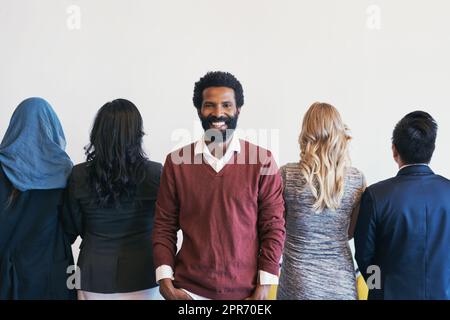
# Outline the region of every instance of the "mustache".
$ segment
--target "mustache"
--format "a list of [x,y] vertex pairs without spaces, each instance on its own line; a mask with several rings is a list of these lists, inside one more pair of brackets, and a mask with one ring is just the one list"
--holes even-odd
[[[226,115],[218,117],[211,115],[204,117],[200,114],[200,119],[204,130],[210,141],[215,142],[221,142],[229,140],[236,127],[238,119],[239,114],[235,114],[237,115],[231,116]],[[225,130],[221,130],[221,135],[217,137],[217,131],[214,129],[210,129],[213,122],[224,122],[228,128]]]
[[228,124],[234,120],[235,118],[236,117],[224,116],[218,117],[211,115],[210,115],[204,119],[209,123],[218,122],[226,122],[224,123]]

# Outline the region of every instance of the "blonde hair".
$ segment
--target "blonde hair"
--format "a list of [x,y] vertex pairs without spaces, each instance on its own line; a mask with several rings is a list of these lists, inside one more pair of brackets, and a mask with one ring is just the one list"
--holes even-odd
[[300,151],[300,167],[301,173],[310,188],[313,195],[316,200],[312,207],[316,212],[320,212],[327,208],[335,211],[340,205],[344,190],[345,171],[346,167],[350,165],[350,159],[348,153],[348,144],[351,137],[347,134],[348,128],[343,122],[339,113],[335,107],[329,104],[316,102],[309,108],[304,117],[301,132],[299,137]]

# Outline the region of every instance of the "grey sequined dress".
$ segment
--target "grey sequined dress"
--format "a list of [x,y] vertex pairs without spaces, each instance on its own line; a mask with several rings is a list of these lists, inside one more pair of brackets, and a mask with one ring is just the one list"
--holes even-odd
[[281,174],[283,178],[286,215],[286,237],[279,285],[276,299],[337,300],[349,300],[357,298],[355,273],[353,260],[348,241],[348,230],[353,210],[359,201],[365,185],[364,175],[355,168],[349,167],[346,171],[344,193],[340,207],[335,211],[327,209],[317,214],[312,208],[314,199],[310,190],[305,181],[301,176],[298,163],[291,163],[281,167]]

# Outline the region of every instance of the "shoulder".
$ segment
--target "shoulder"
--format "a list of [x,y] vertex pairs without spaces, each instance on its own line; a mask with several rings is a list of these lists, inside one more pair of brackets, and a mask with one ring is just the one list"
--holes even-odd
[[89,176],[89,164],[88,162],[84,162],[78,164],[73,167],[70,175],[68,179],[68,182],[67,187],[72,190],[77,190],[82,188],[88,184]]
[[442,175],[435,174],[434,177],[441,183],[442,183],[448,187],[450,187],[450,180],[445,177],[441,176]]
[[267,149],[240,138],[241,150],[238,156],[238,162],[248,164],[252,167],[258,171],[261,176],[271,176],[280,177],[280,175],[278,167],[277,162],[271,151]]
[[153,198],[157,193],[160,183],[161,176],[162,170],[162,164],[157,162],[146,159],[145,164],[145,173],[142,181],[138,184],[137,189],[137,196],[142,199]]
[[301,175],[300,167],[298,162],[291,162],[293,163],[288,163],[282,166],[281,166],[279,171],[284,183],[291,180],[303,180],[303,178]]
[[443,176],[437,174],[433,174],[430,179],[426,182],[427,184],[427,189],[431,192],[436,196],[442,197],[445,198],[450,199],[450,180]]
[[161,163],[149,160],[146,160],[145,165],[145,171],[149,177],[159,180],[163,167]]
[[358,169],[354,167],[347,167],[347,175],[358,177],[362,177],[364,176],[362,172]]
[[250,142],[241,138],[239,140],[241,148],[241,154],[245,155],[248,160],[250,164],[255,162],[251,160],[256,160],[259,164],[263,165],[276,164],[273,154],[270,150]]
[[393,190],[397,190],[398,178],[399,177],[392,177],[375,183],[371,185],[366,188],[366,192],[371,195],[372,198],[377,196],[381,196],[387,194],[391,194]]
[[76,165],[72,168],[71,174],[71,178],[74,179],[86,178],[88,175],[89,162],[83,162]]
[[161,163],[150,160],[147,160],[146,163],[146,167],[148,171],[153,172],[160,172],[162,168],[162,164]]
[[356,184],[361,185],[366,185],[366,180],[364,175],[362,171],[357,168],[353,167],[347,167],[346,172],[346,178],[350,180],[350,181],[354,181]]
[[282,166],[281,165],[280,171],[285,172],[300,171],[300,167],[298,162],[291,162],[293,163],[288,163]]
[[87,168],[89,163],[87,162],[81,162],[83,163],[76,164],[72,169],[72,173],[77,172],[75,173],[79,173],[85,171]]
[[244,150],[255,150],[259,152],[266,153],[270,156],[272,155],[271,151],[267,149],[253,143],[247,140],[240,138],[239,137],[239,142],[241,146],[241,149],[244,148]]

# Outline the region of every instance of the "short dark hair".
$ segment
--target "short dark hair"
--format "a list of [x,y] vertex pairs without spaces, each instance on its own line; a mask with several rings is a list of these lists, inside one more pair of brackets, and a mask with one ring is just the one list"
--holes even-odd
[[199,81],[195,83],[193,98],[194,105],[197,109],[201,108],[203,100],[203,91],[210,87],[227,87],[233,89],[235,95],[236,105],[239,109],[244,103],[244,98],[243,89],[241,84],[233,74],[227,72],[217,71],[206,73]]
[[431,115],[423,111],[415,111],[408,114],[399,121],[395,127],[393,134],[392,141],[398,152],[403,162],[407,164],[422,163],[429,163],[435,148],[435,143],[438,125]]

